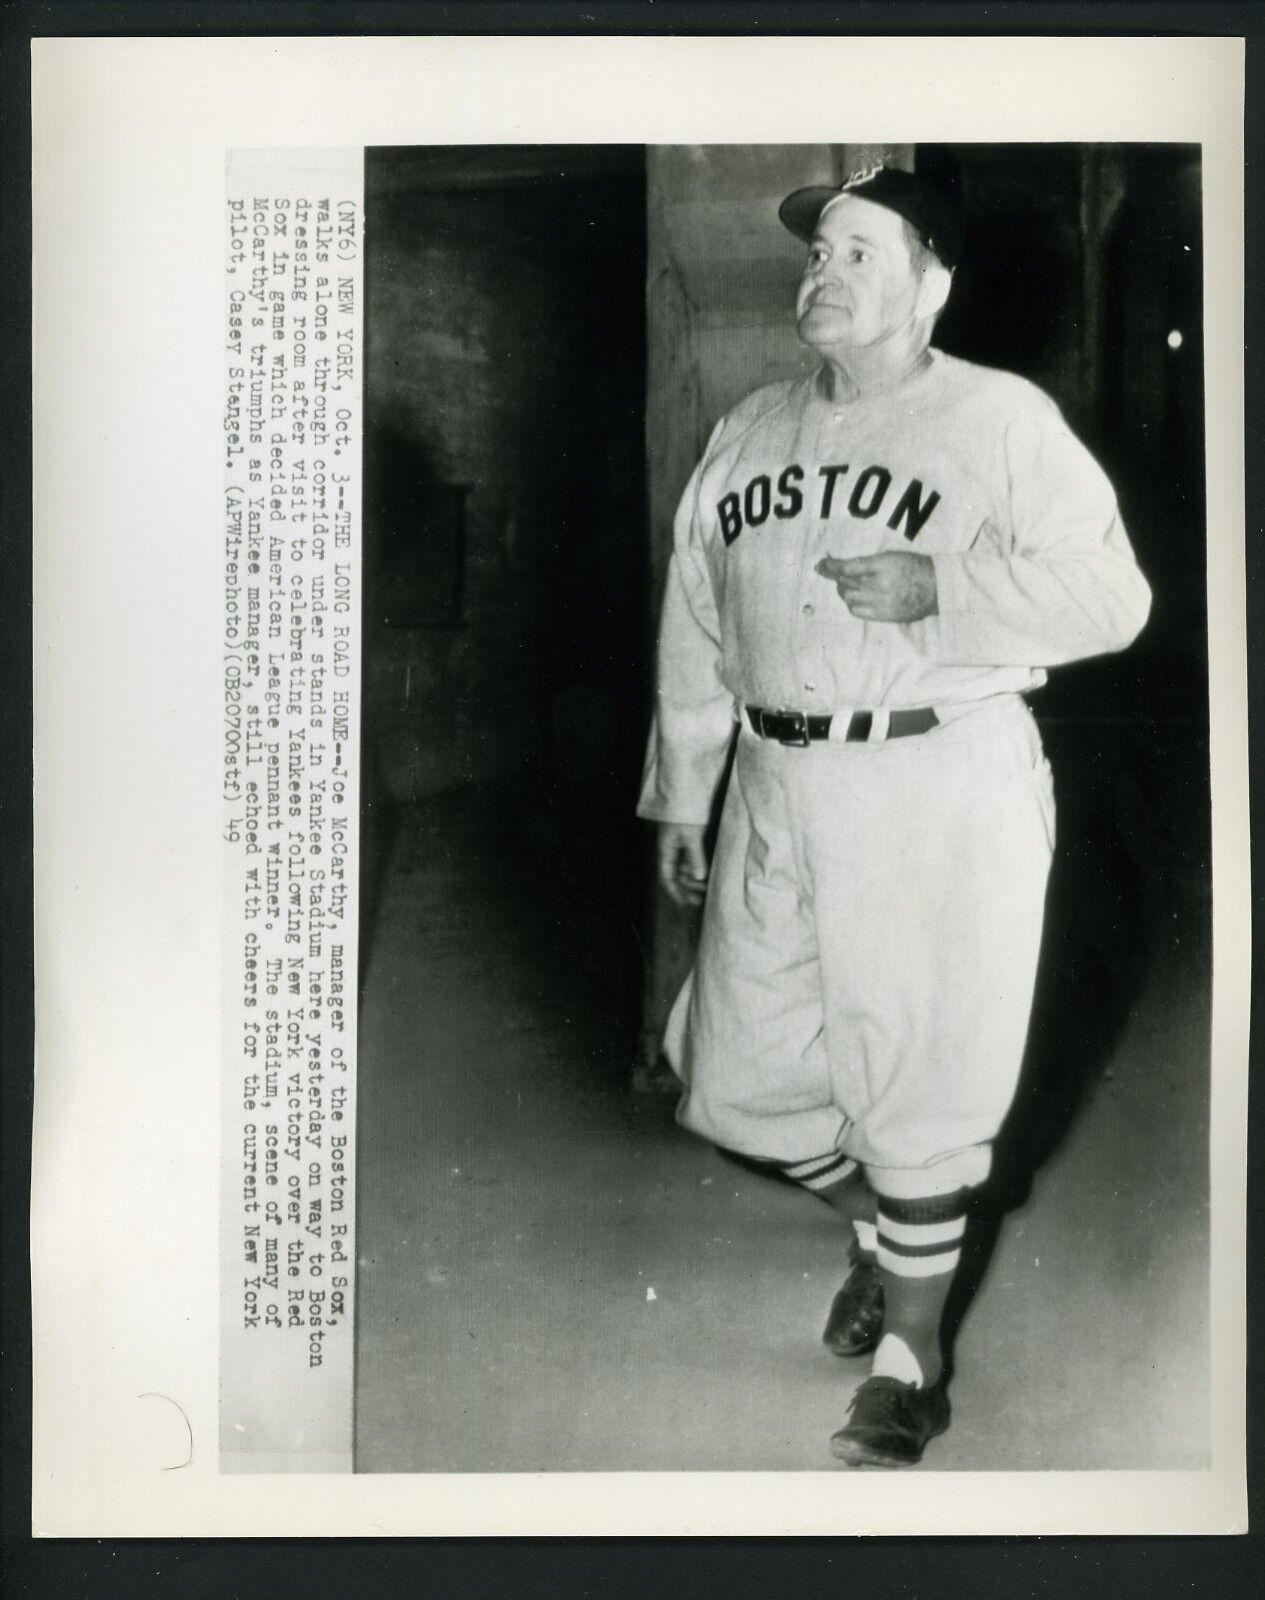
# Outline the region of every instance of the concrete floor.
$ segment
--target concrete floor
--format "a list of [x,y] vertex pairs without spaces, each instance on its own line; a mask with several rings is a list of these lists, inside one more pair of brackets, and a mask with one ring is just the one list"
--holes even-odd
[[[836,1467],[825,1446],[865,1365],[835,1360],[818,1343],[825,1312],[843,1273],[845,1238],[836,1217],[814,1198],[743,1169],[674,1127],[671,1099],[627,1090],[629,1044],[589,985],[544,883],[492,845],[458,801],[402,812],[367,975],[361,1047],[357,1445],[359,1471],[816,1470]],[[1181,918],[1173,917],[1106,1067],[1080,1097],[1069,1131],[1005,1223],[957,1341],[953,1428],[927,1450],[926,1469],[1193,1469],[1207,1462],[1206,1010],[1200,961],[1183,951]]]

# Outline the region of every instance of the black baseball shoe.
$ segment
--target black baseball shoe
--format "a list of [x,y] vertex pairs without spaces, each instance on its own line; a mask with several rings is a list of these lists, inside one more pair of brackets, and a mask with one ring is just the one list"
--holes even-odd
[[942,1383],[923,1388],[887,1376],[868,1378],[853,1395],[846,1425],[832,1436],[830,1443],[832,1454],[852,1466],[902,1467],[918,1463],[928,1441],[947,1430],[952,1412]]
[[854,1254],[852,1271],[834,1298],[823,1334],[823,1342],[830,1351],[839,1357],[855,1357],[875,1349],[882,1332],[883,1320],[883,1289],[879,1270],[876,1264]]

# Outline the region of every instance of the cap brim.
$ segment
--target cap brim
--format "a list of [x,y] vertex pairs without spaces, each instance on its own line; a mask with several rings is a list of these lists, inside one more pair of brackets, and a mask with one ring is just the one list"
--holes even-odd
[[804,241],[811,241],[820,215],[829,200],[839,197],[840,188],[827,186],[810,186],[793,192],[784,199],[779,207],[778,216],[783,225],[794,235]]

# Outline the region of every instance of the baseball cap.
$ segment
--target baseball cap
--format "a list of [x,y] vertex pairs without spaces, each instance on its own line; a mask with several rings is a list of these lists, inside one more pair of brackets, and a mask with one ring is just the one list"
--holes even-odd
[[962,249],[964,227],[960,210],[944,190],[923,176],[880,164],[854,173],[839,186],[810,186],[794,191],[782,201],[777,215],[790,232],[807,242],[812,239],[821,213],[829,202],[846,193],[895,212],[911,224],[921,240],[951,270],[957,265]]

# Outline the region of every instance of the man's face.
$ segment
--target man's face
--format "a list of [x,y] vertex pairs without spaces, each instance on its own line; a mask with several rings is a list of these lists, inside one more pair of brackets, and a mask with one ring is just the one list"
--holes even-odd
[[800,339],[823,354],[866,348],[884,340],[916,317],[920,277],[912,262],[903,219],[893,211],[858,197],[846,195],[828,204],[817,225],[795,305]]

